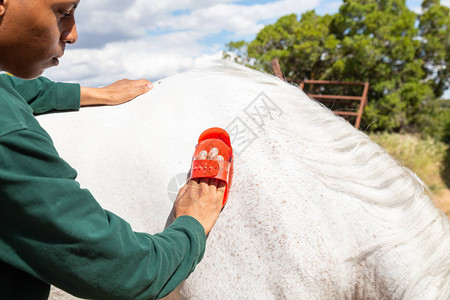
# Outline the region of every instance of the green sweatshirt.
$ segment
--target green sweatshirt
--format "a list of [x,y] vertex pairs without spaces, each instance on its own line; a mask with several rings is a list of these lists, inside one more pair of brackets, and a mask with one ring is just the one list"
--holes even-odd
[[152,299],[165,296],[174,289],[192,272],[203,256],[206,242],[204,229],[198,221],[188,216],[182,216],[161,233],[153,235],[133,232],[129,224],[114,214],[101,208],[88,190],[82,189],[75,180],[77,172],[60,158],[49,135],[42,129],[33,115],[54,110],[80,109],[80,87],[76,84],[55,83],[44,78],[28,81],[0,74],[0,299],[47,299],[49,292],[49,283],[79,297],[94,299]]

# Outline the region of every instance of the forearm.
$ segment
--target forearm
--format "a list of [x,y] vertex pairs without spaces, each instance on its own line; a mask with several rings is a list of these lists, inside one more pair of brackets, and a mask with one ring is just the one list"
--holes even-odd
[[108,97],[101,93],[101,92],[100,88],[99,88],[80,87],[80,105],[83,106],[105,105],[108,105]]

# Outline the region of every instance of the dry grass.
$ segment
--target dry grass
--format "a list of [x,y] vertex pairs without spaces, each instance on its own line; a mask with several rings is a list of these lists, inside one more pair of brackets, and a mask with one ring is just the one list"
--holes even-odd
[[406,134],[400,134],[380,133],[369,135],[371,139],[380,145],[390,154],[407,167],[414,171],[428,186],[434,195],[436,205],[441,209],[450,217],[450,178],[447,178],[450,171],[449,158],[449,145],[435,140],[431,138],[427,138],[423,139],[416,135]]

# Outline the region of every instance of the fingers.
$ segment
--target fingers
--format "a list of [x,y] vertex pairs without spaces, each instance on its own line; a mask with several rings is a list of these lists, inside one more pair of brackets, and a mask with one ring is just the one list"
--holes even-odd
[[187,183],[188,186],[192,187],[196,187],[198,186],[200,182],[200,178],[192,178],[194,179],[190,179]]
[[153,86],[153,84],[149,81],[145,79],[133,80],[125,79],[121,79],[123,80],[119,80],[110,85],[111,87],[122,88],[129,88],[138,87],[147,86],[150,88],[154,87]]
[[210,178],[209,185],[210,183],[210,187],[214,190],[212,191],[216,191],[220,180],[216,178]]
[[221,180],[213,178],[194,178],[196,179],[191,179],[180,189],[179,194],[185,193],[184,192],[188,186],[191,188],[197,188],[200,186],[205,185],[204,188],[208,187],[210,190],[212,187],[212,191],[215,192],[220,184]]
[[129,101],[149,91],[153,88],[153,84],[149,81],[145,79],[135,80],[122,79],[122,80],[117,81],[110,85],[101,88],[105,95],[108,100],[108,105],[116,105],[124,103]]
[[[205,150],[200,151],[195,159],[200,160],[217,160],[222,161],[224,160],[223,156],[219,155],[218,156],[219,151],[218,148],[214,147],[212,148],[211,148],[209,152]],[[213,178],[197,178],[197,183],[201,185],[208,185],[215,191],[218,187],[221,180]],[[225,189],[224,187],[223,192]]]
[[139,80],[129,80],[126,82],[124,82],[124,88],[126,89],[128,88],[132,96],[136,97],[149,91],[153,88],[153,84],[150,81],[143,79]]
[[151,90],[154,87],[151,85],[140,85],[142,86],[137,86],[129,89],[129,94],[130,94],[129,98],[133,99]]
[[149,81],[145,79],[141,79],[139,80],[135,80],[133,81],[133,85],[137,87],[140,86],[146,86],[150,88],[154,87],[153,86],[153,84]]
[[217,180],[219,181],[217,187],[217,192],[221,194],[221,198],[222,200],[225,193],[226,187],[226,182],[222,180]]
[[200,183],[199,181],[200,186],[204,185],[208,185],[209,187],[210,183],[210,178],[200,178]]

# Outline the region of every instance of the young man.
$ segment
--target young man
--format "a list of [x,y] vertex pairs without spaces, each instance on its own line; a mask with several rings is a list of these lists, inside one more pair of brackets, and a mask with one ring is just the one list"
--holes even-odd
[[[54,110],[78,109],[82,105],[113,105],[125,102],[151,89],[151,84],[145,80],[131,81],[123,80],[101,89],[83,88],[76,84],[55,83],[41,77],[36,79],[46,68],[58,65],[58,60],[64,53],[65,45],[75,43],[78,38],[73,14],[80,0],[0,0],[0,70],[9,72],[17,76],[0,75],[0,299],[48,299],[50,283],[79,297],[101,299],[153,299],[168,294],[192,272],[204,254],[206,237],[218,218],[225,189],[225,182],[204,178],[190,181],[181,189],[174,206],[175,220],[164,232],[154,235],[133,232],[127,223],[115,215],[102,209],[88,191],[81,189],[75,180],[76,172],[59,157],[48,134],[40,127],[33,115]],[[217,159],[217,148],[208,154],[208,159]]]

